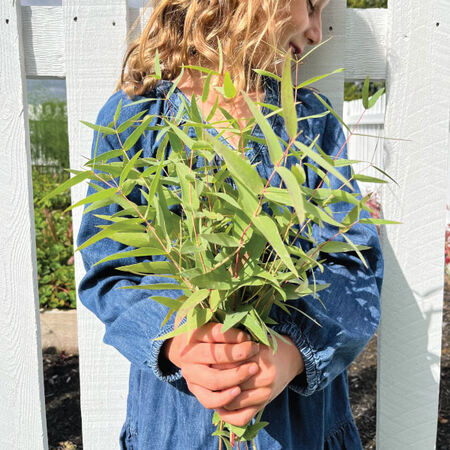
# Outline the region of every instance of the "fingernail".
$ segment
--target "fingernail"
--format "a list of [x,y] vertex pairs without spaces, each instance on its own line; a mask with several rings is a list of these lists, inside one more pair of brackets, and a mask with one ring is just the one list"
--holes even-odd
[[249,369],[249,373],[252,375],[256,374],[258,370],[258,367],[255,365],[251,365]]
[[238,395],[240,393],[240,389],[239,387],[235,387],[232,391],[231,394],[234,396]]

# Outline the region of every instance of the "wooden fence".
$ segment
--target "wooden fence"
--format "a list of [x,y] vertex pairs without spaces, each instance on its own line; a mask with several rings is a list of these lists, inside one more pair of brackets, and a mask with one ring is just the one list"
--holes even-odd
[[[382,298],[382,315],[378,343],[377,447],[382,450],[414,449],[425,450],[435,447],[439,385],[443,288],[445,206],[446,202],[450,88],[449,31],[450,3],[446,0],[390,0],[388,9],[346,9],[346,0],[333,0],[324,12],[323,31],[324,39],[333,34],[333,39],[314,53],[302,70],[301,79],[343,67],[347,70],[317,85],[330,98],[338,111],[342,111],[344,80],[370,79],[387,80],[387,95],[384,136],[409,140],[383,140],[383,166],[399,183],[387,185],[381,194],[385,217],[403,221],[402,225],[389,227],[381,232],[386,267]],[[1,0],[0,8],[0,146],[2,153],[0,172],[0,288],[1,309],[0,324],[0,399],[0,449],[47,449],[47,437],[39,315],[26,88],[25,77],[66,78],[71,168],[81,168],[90,151],[92,132],[78,120],[95,121],[96,115],[114,88],[127,42],[126,35],[140,10],[127,7],[127,0],[62,0],[62,7],[21,7],[19,0]],[[104,325],[78,301],[78,309],[83,447],[94,450],[118,448],[118,436],[125,417],[129,362],[113,348],[102,343]],[[83,265],[77,252],[75,263],[77,285],[83,276]],[[85,195],[86,186],[78,186],[71,192],[74,203]],[[76,238],[82,210],[72,212]],[[131,37],[142,29],[144,17]]]

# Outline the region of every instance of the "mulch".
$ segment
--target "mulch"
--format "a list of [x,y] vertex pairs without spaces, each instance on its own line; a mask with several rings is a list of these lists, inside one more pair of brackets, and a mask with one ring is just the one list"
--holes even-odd
[[[57,353],[50,348],[44,350],[43,356],[48,437],[50,450],[69,450],[82,449],[79,376],[78,355],[67,355],[63,353]],[[359,430],[364,449],[369,450],[375,449],[376,407],[376,374],[377,352],[376,335],[349,368],[348,373],[351,405],[354,417]],[[436,450],[450,450],[450,335],[448,324],[450,320],[450,277],[446,277],[444,311],[443,345],[441,360],[441,378],[437,441]]]

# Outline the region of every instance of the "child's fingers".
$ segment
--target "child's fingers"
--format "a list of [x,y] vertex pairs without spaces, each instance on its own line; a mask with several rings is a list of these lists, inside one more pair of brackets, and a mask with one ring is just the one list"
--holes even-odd
[[222,391],[214,392],[201,386],[197,385],[193,383],[187,382],[189,390],[193,393],[198,400],[205,408],[210,409],[214,409],[222,407],[234,399],[240,392],[240,387],[232,387]]
[[233,343],[239,343],[251,340],[251,338],[249,334],[235,328],[232,328],[222,333],[221,329],[223,325],[219,323],[209,323],[194,331],[193,338],[198,341],[202,342]]
[[201,364],[185,364],[182,368],[182,373],[185,379],[212,391],[221,391],[225,389],[239,385],[255,374],[259,370],[257,365],[253,362],[248,364],[244,364],[227,370],[217,370]]
[[220,364],[244,361],[257,354],[259,350],[259,345],[251,340],[237,344],[226,344],[198,343],[184,349],[182,353],[183,363],[186,364],[192,363],[197,364]]
[[232,411],[237,410],[248,407],[257,407],[261,405],[266,404],[270,399],[272,393],[272,389],[268,387],[259,388],[243,391],[235,398],[231,402],[224,406],[225,410]]
[[247,407],[239,410],[233,411],[229,411],[222,407],[218,408],[214,408],[222,420],[226,422],[236,426],[241,427],[245,426],[258,412],[263,406],[257,407]]

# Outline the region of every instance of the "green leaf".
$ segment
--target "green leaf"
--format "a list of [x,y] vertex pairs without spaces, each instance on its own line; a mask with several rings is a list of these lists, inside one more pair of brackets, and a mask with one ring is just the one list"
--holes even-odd
[[[120,134],[127,129],[134,123],[138,120],[140,119],[140,117],[147,113],[148,110],[143,110],[138,113],[126,121],[121,124],[117,129],[117,133]],[[131,105],[127,105],[125,106],[129,106]]]
[[252,217],[252,220],[255,225],[260,233],[264,236],[284,263],[297,277],[299,276],[285,245],[282,241],[280,235],[279,231],[277,227],[271,218],[267,216],[262,216],[260,215],[256,217]]
[[363,105],[365,109],[369,109],[369,98],[368,100],[369,94],[369,76],[367,76],[364,82],[363,88],[362,91],[362,99]]
[[351,191],[355,191],[351,184],[349,180],[348,180],[327,161],[318,153],[317,153],[311,148],[299,141],[294,141],[294,145],[311,159],[314,161],[345,184]]
[[107,188],[109,189],[104,189],[88,196],[76,203],[70,206],[64,210],[64,213],[77,207],[86,204],[112,197],[113,196],[117,193],[118,189],[119,188]]
[[374,218],[362,218],[361,220],[360,218],[360,223],[367,224],[383,225],[388,224],[401,224],[404,222],[401,222],[390,220]]
[[183,303],[179,310],[175,319],[175,326],[177,327],[185,316],[196,306],[205,300],[209,295],[209,289],[200,289],[200,290],[193,292]]
[[96,157],[92,159],[91,159],[84,164],[87,166],[93,166],[98,162],[104,162],[117,157],[123,156],[124,152],[122,149],[117,149],[109,151],[108,151],[100,155],[96,155]]
[[383,87],[374,94],[369,100],[368,109],[369,107],[369,109],[373,107],[381,96],[385,91],[385,88]]
[[151,207],[157,190],[159,185],[161,174],[162,168],[164,163],[164,159],[161,159],[159,166],[153,179],[149,190],[147,201],[147,207],[145,215],[146,218],[149,218],[150,212]]
[[176,311],[182,306],[182,301],[170,297],[160,296],[151,296],[150,299],[162,304],[167,307]]
[[320,95],[319,95],[315,92],[313,92],[313,93],[318,100],[328,109],[331,113],[341,124],[341,125],[345,127],[350,134],[352,132],[348,126],[342,119],[333,109],[333,108],[324,101]]
[[256,313],[253,309],[251,312],[245,316],[242,322],[253,335],[257,338],[259,342],[261,342],[266,345],[269,345],[269,341],[265,329],[261,325],[260,321],[255,317]]
[[368,268],[367,262],[366,261],[359,249],[358,246],[355,245],[346,235],[347,234],[343,234],[344,239],[348,242],[353,249],[355,251],[362,262],[365,268]]
[[209,95],[210,87],[210,83],[212,75],[213,75],[211,71],[210,73],[208,73],[203,89],[202,96],[202,101],[204,104],[207,100]]
[[225,97],[229,99],[234,98],[236,95],[237,91],[231,79],[231,77],[229,71],[226,71],[224,77],[224,89]]
[[92,170],[88,171],[83,171],[78,173],[74,176],[64,182],[42,198],[42,199],[36,203],[39,205],[45,202],[75,185],[83,181],[88,178],[95,178],[94,172]]
[[169,90],[167,94],[166,93],[166,98],[170,98],[173,93],[177,87],[183,75],[184,71],[184,66],[182,66],[179,76],[172,82],[172,85]]
[[265,70],[259,69],[251,69],[255,72],[260,75],[263,75],[274,79],[280,82],[281,82],[281,77],[275,74]]
[[147,115],[143,120],[141,124],[134,130],[126,140],[123,146],[123,151],[127,151],[133,147],[141,136],[145,131],[147,127],[150,122],[155,116],[153,115]]
[[129,265],[118,267],[117,266],[116,270],[124,271],[139,274],[172,274],[176,273],[176,270],[172,263],[165,261],[156,261],[154,262],[146,262]]
[[212,311],[208,308],[201,309],[197,307],[190,311],[187,317],[187,321],[189,330],[193,330],[199,328],[210,321],[213,315]]
[[112,128],[100,125],[94,124],[84,121],[80,120],[80,122],[88,127],[106,135],[111,135],[116,133],[116,130]]
[[273,164],[277,165],[281,163],[283,156],[283,152],[280,145],[278,138],[271,126],[258,107],[244,91],[243,93],[244,98],[256,121],[260,127],[266,139],[270,157]]
[[285,55],[284,65],[283,68],[281,86],[281,95],[282,113],[288,135],[291,139],[295,139],[297,134],[297,115],[294,102],[293,91],[291,67],[291,48]]
[[360,245],[355,246],[345,242],[335,241],[328,241],[330,242],[326,242],[323,246],[320,246],[320,251],[326,253],[335,253],[344,252],[355,251],[355,247],[360,250],[364,250],[372,248],[370,246]]
[[337,69],[332,72],[322,75],[311,78],[297,85],[297,89],[299,89],[312,84],[322,79],[334,74],[339,73],[345,70],[344,68],[341,68]]
[[171,122],[169,122],[165,117],[164,120],[178,137],[187,147],[191,149],[196,141],[195,140],[191,138],[185,133]]
[[127,246],[138,247],[147,247],[152,244],[150,242],[150,237],[148,234],[141,232],[118,232],[110,235],[109,238],[117,242],[119,242]]
[[212,424],[216,426],[220,423],[221,419],[217,412],[214,409],[214,413],[212,419]]
[[206,140],[212,144],[216,153],[224,159],[233,177],[239,178],[257,195],[261,193],[264,187],[263,182],[256,170],[252,167],[247,159],[243,159],[239,152],[233,151],[221,142],[208,133],[205,133]]
[[222,327],[220,332],[224,333],[231,328],[240,323],[241,323],[244,318],[249,312],[250,307],[248,310],[240,311],[231,313],[227,313]]
[[184,333],[188,331],[188,327],[187,323],[185,323],[183,324],[171,332],[167,333],[166,334],[153,339],[154,340],[165,340],[176,336]]
[[252,441],[257,435],[260,430],[265,427],[270,423],[262,420],[261,422],[253,424],[247,427],[245,432],[243,436],[244,439],[248,441]]
[[169,283],[154,283],[156,284],[147,285],[143,285],[123,286],[116,288],[119,289],[129,289],[148,290],[157,290],[168,289],[181,290],[181,286],[179,284]]
[[199,66],[191,65],[185,65],[182,67],[187,68],[197,70],[208,74],[211,73],[215,75],[220,75],[220,73],[211,69]]
[[126,179],[132,168],[134,168],[136,161],[142,153],[143,150],[141,149],[127,162],[122,171],[120,175],[119,187],[122,188],[123,184]]
[[223,290],[227,290],[233,287],[234,283],[229,272],[225,270],[221,267],[220,267],[210,272],[191,278],[191,283],[199,288],[212,289]]
[[209,234],[201,234],[198,236],[204,239],[208,242],[219,245],[223,247],[237,247],[239,246],[239,242],[236,238],[225,233],[223,233],[217,232],[219,233]]
[[94,266],[101,263],[108,261],[114,260],[131,257],[141,257],[159,255],[163,255],[166,253],[161,249],[149,247],[143,247],[138,249],[134,250],[117,253],[106,257],[99,261],[94,264]]
[[216,311],[218,307],[221,303],[223,300],[221,293],[217,290],[211,290],[209,300],[209,305],[211,309],[211,310]]
[[291,166],[291,170],[292,174],[296,177],[297,183],[301,186],[305,183],[306,179],[306,174],[302,165],[298,164],[295,164]]
[[197,211],[199,209],[200,205],[199,199],[195,191],[194,183],[190,182],[189,178],[192,174],[188,166],[184,164],[179,163],[175,163],[176,169],[177,174],[180,181],[182,198],[182,202],[186,210],[189,206],[190,211],[191,210]]
[[304,207],[305,200],[302,191],[294,174],[285,167],[277,167],[277,171],[285,183],[292,200],[296,214],[300,224],[304,223],[305,217],[305,205]]
[[161,71],[159,57],[158,49],[156,49],[155,54],[154,67],[155,65],[155,74],[157,78],[157,79],[161,79]]
[[207,119],[205,119],[209,122],[211,120],[215,113],[217,109],[219,101],[219,96],[216,95],[215,101],[213,107],[208,115]]
[[382,179],[365,175],[361,174],[355,174],[353,177],[355,180],[364,182],[379,183],[387,183],[387,181]]
[[141,223],[143,219],[127,219],[127,222],[123,221],[106,226],[104,229],[87,240],[80,246],[75,251],[79,251],[95,243],[104,238],[108,238],[119,231],[139,231],[142,233],[144,229],[139,223]]
[[120,99],[118,106],[117,106],[113,121],[114,121],[114,125],[116,126],[116,124],[119,118],[121,110],[122,104],[122,99]]

